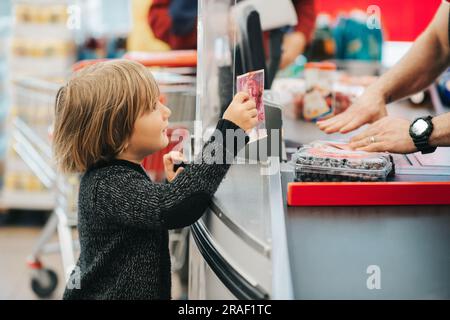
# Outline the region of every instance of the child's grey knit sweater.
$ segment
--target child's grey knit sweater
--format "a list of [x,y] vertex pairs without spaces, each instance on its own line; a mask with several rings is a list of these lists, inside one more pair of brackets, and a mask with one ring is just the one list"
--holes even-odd
[[[80,271],[80,289],[66,287],[63,299],[170,299],[171,285],[170,259],[168,245],[168,230],[187,226],[199,219],[206,209],[212,197],[229,168],[229,164],[210,164],[211,152],[203,152],[204,163],[190,165],[170,183],[164,184],[153,183],[140,165],[123,160],[115,160],[93,167],[84,174],[81,180],[79,200],[78,226],[81,251],[76,270]],[[232,157],[236,156],[236,148],[230,152],[222,143],[210,140],[205,146],[209,145],[208,150],[219,150]],[[220,120],[217,127],[225,136],[225,129],[240,129],[228,120]],[[74,272],[72,278],[77,276]]]

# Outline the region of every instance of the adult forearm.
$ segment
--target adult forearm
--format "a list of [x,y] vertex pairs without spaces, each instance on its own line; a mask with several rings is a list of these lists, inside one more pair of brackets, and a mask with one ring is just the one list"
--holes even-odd
[[433,131],[429,139],[430,145],[435,146],[450,146],[450,113],[447,113],[434,117],[432,121],[433,125]]
[[378,91],[383,97],[386,103],[397,100],[418,92],[426,88],[444,71],[447,66],[448,57],[446,52],[435,34],[432,30],[428,30],[419,37],[410,50],[400,61],[400,62],[381,77],[370,89]]

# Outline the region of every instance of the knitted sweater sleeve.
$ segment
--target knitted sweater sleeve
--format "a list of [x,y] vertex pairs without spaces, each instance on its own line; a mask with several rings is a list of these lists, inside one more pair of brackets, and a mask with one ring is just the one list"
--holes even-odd
[[[204,145],[201,155],[191,164],[187,165],[183,171],[170,183],[161,184],[152,182],[136,172],[130,172],[124,175],[108,176],[98,182],[96,192],[96,208],[109,219],[116,223],[135,227],[153,229],[163,228],[172,229],[188,226],[200,218],[208,206],[211,198],[215,192],[230,167],[229,160],[234,158],[239,150],[235,142],[232,147],[226,145],[226,132],[238,130],[243,134],[242,130],[232,122],[221,119],[216,127],[222,135],[222,139],[211,139]],[[221,161],[216,161],[215,152],[222,153]],[[249,137],[245,136],[245,144]],[[228,159],[226,164],[224,158]]]

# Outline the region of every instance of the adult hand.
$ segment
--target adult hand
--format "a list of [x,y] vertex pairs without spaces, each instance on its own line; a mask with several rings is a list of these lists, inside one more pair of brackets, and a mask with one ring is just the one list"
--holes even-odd
[[331,118],[317,122],[318,127],[327,134],[338,132],[343,133],[347,133],[356,129],[367,123],[372,123],[386,116],[387,114],[385,102],[383,96],[376,90],[368,88],[363,95],[362,95],[344,112]]
[[412,139],[409,134],[410,121],[403,119],[391,117],[384,117],[371,125],[368,129],[352,138],[350,142],[350,148],[363,151],[374,152],[386,152],[406,154],[416,152],[417,150]]

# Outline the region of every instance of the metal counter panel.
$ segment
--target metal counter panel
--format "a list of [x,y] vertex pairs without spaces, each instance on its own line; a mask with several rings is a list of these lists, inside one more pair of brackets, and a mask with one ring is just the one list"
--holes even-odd
[[[213,198],[213,202],[233,225],[237,226],[239,229],[231,227],[239,234],[250,241],[250,245],[258,247],[262,254],[269,254],[271,245],[270,214],[269,183],[268,176],[261,175],[261,166],[250,164],[233,164],[222,182]],[[241,234],[245,231],[245,235]]]
[[[450,299],[450,216],[448,207],[430,207],[426,208],[415,207],[401,207],[365,208],[360,207],[334,208],[289,208],[287,225],[290,255],[292,266],[295,298],[304,299]],[[370,266],[380,267],[380,289],[370,290],[366,285],[370,275],[366,272]]]
[[[450,299],[450,206],[383,206],[381,207],[287,207],[286,213],[289,254],[294,290],[294,298],[299,299]],[[370,266],[380,267],[380,289],[368,289],[367,282],[370,275],[366,272]],[[282,183],[285,190],[287,182],[292,180],[292,173],[288,171],[282,174]]]

